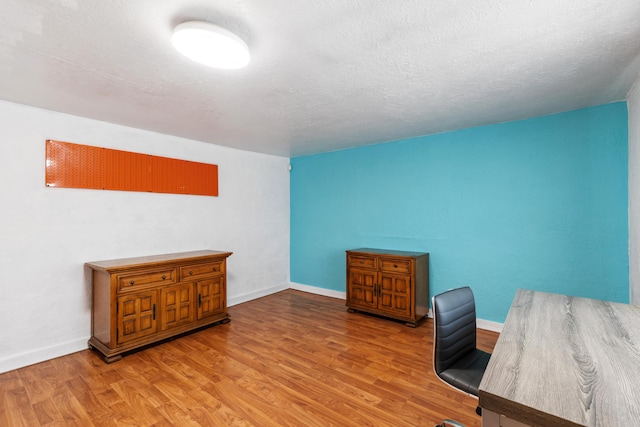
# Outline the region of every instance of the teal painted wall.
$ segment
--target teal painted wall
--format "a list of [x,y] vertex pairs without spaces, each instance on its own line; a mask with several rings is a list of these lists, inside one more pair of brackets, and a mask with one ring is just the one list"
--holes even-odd
[[517,287],[628,303],[629,287],[627,176],[627,103],[621,102],[549,116],[457,131],[371,146],[291,159],[291,280],[296,283],[345,292],[345,249],[371,247],[430,252],[431,296],[453,287],[468,285],[474,289],[480,318],[503,323]]

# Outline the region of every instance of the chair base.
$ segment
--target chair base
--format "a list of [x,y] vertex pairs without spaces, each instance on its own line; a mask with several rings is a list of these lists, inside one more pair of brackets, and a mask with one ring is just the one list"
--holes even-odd
[[465,427],[464,425],[454,420],[448,419],[444,419],[441,424],[436,425],[433,427]]

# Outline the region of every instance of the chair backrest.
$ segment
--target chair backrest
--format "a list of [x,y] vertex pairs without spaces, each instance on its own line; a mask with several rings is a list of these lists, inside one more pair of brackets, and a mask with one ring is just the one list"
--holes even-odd
[[463,287],[444,292],[432,298],[432,306],[434,317],[434,369],[437,375],[468,354],[476,350],[476,315],[475,302],[472,290],[468,287]]

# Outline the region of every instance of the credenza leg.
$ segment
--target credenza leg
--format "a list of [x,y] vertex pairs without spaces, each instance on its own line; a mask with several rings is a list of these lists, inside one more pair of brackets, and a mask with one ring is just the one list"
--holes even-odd
[[104,359],[105,363],[110,364],[118,361],[122,359],[122,355],[120,354],[116,355],[110,356],[104,356]]

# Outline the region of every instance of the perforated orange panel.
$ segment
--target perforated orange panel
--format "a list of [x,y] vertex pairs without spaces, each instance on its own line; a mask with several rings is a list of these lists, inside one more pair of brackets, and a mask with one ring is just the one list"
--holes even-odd
[[218,165],[208,164],[110,149],[50,140],[46,140],[46,186],[55,187],[135,191],[182,194],[218,196]]

